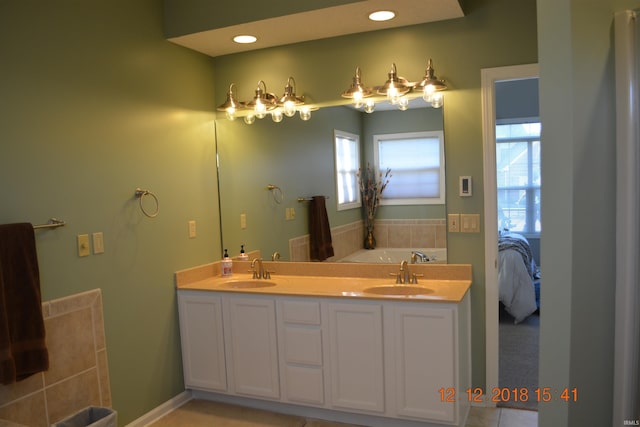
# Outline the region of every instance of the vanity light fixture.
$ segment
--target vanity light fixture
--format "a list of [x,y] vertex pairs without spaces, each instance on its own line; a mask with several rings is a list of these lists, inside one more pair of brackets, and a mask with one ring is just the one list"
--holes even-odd
[[286,85],[284,95],[278,100],[278,105],[282,107],[285,115],[288,117],[293,117],[297,111],[297,107],[304,104],[304,96],[300,97],[296,96],[295,89],[295,81],[293,77],[289,77]]
[[253,110],[255,117],[259,119],[264,118],[269,111],[274,110],[277,106],[277,99],[274,94],[267,92],[266,84],[263,80],[259,80],[257,85],[254,98],[249,102],[247,103],[247,107]]
[[429,59],[428,62],[423,80],[416,84],[415,87],[418,90],[422,90],[423,94],[423,98],[426,102],[430,102],[435,108],[442,106],[442,94],[438,92],[448,89],[447,88],[446,84],[435,76],[435,72],[432,63],[432,59]]
[[361,80],[361,71],[359,67],[356,67],[355,74],[351,86],[340,95],[345,98],[349,98],[353,99],[353,103],[356,108],[362,107],[363,103],[363,98],[371,97],[373,93],[372,89],[364,86]]
[[235,84],[231,83],[227,96],[227,100],[216,109],[219,111],[224,111],[228,120],[233,120],[238,116],[243,116],[245,124],[250,124],[254,123],[256,119],[261,119],[265,117],[269,114],[274,122],[278,123],[282,121],[284,116],[293,117],[298,111],[301,119],[305,121],[310,119],[311,115],[311,111],[315,111],[319,107],[305,105],[303,96],[296,96],[295,79],[289,76],[285,89],[285,93],[280,99],[274,94],[267,91],[266,85],[263,80],[259,80],[255,91],[255,95],[252,100],[246,103],[238,101],[235,94]]
[[404,78],[397,75],[396,63],[392,63],[392,67],[388,74],[388,79],[382,86],[378,88],[377,93],[380,95],[385,95],[390,102],[394,105],[397,105],[400,97],[408,93],[412,90],[412,84]]
[[382,96],[386,97],[391,104],[397,106],[400,110],[404,111],[409,108],[409,100],[420,95],[412,95],[414,89],[422,92],[422,97],[424,101],[430,103],[433,108],[440,108],[443,104],[443,97],[441,92],[447,89],[446,83],[435,76],[432,59],[429,59],[423,79],[417,83],[409,81],[402,77],[398,76],[396,64],[392,62],[392,67],[388,75],[388,79],[383,85],[372,88],[366,87],[362,84],[360,67],[356,67],[356,73],[351,86],[341,94],[342,97],[353,99],[354,108],[359,108],[364,106],[364,111],[371,114],[375,109],[375,102]]
[[227,97],[226,101],[217,108],[218,111],[224,111],[228,120],[234,120],[236,116],[236,112],[240,109],[242,109],[245,107],[244,103],[237,100],[234,93],[235,85],[234,83],[231,83],[229,87],[229,92],[227,93]]

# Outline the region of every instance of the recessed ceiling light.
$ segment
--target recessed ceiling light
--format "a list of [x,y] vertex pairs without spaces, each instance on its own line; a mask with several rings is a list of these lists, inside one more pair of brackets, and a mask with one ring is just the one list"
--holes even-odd
[[238,35],[233,38],[233,41],[237,43],[244,44],[253,43],[257,41],[257,39],[255,36],[247,35]]
[[374,12],[369,15],[369,19],[375,21],[386,21],[394,18],[395,17],[395,13],[391,11],[385,10],[381,11],[378,11]]

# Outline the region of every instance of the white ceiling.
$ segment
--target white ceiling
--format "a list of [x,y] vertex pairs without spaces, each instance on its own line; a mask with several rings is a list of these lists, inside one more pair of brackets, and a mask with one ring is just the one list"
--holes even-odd
[[[458,0],[367,0],[354,3],[283,16],[170,38],[170,41],[213,57],[246,51],[338,36],[438,21],[463,17],[464,14]],[[368,19],[369,13],[378,10],[390,10],[396,13],[396,18],[385,22],[373,22]],[[250,34],[258,37],[258,42],[245,45],[234,43],[231,38],[240,34]]]

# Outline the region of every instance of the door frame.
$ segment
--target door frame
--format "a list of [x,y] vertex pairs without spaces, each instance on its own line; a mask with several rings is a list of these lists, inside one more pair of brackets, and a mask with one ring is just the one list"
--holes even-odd
[[[484,190],[485,269],[485,305],[486,317],[485,334],[486,356],[485,391],[487,395],[494,389],[498,387],[499,372],[498,289],[498,240],[497,211],[497,192],[495,138],[495,83],[501,81],[519,80],[534,78],[539,78],[539,64],[525,64],[520,65],[481,69],[481,88],[483,135],[483,150],[484,164],[483,168]],[[496,406],[492,402],[487,405]]]

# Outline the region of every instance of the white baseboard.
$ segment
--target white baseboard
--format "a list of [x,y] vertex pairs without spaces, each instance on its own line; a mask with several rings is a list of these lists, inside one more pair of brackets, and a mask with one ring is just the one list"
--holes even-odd
[[144,427],[154,422],[193,399],[192,394],[190,390],[187,390],[169,400],[128,424],[126,427]]

